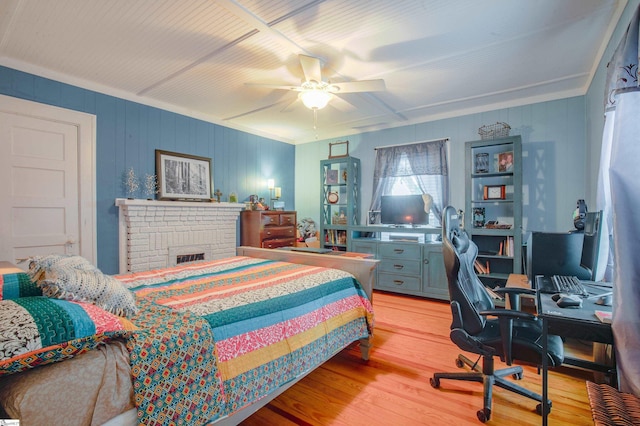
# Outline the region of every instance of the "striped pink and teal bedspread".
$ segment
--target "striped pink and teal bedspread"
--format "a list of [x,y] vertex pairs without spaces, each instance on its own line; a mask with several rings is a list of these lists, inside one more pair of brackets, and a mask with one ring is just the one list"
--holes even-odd
[[141,312],[133,320],[143,330],[128,341],[139,422],[146,424],[165,424],[169,423],[202,424],[233,413],[258,400],[284,384],[319,365],[352,342],[370,336],[373,319],[372,307],[359,283],[350,274],[338,270],[244,257],[235,257],[215,261],[116,277],[135,292]]

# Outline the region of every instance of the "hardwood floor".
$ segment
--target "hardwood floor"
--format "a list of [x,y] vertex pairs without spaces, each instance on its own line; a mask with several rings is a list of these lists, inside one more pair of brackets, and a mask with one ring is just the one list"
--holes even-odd
[[[477,425],[476,411],[482,407],[482,384],[443,380],[439,389],[430,387],[429,379],[435,371],[457,371],[454,361],[459,351],[449,339],[451,316],[448,303],[377,292],[373,296],[376,319],[371,359],[367,362],[360,359],[357,344],[343,351],[242,423],[246,426],[261,425]],[[554,404],[549,419],[549,425],[593,425],[584,382],[592,376],[577,370],[564,369],[560,371],[550,371],[550,397]],[[535,413],[536,402],[499,388],[494,388],[492,417],[488,425],[541,425],[541,417]],[[525,366],[524,378],[518,383],[537,392],[541,392],[541,378],[534,367]],[[498,359],[495,368],[503,367]]]

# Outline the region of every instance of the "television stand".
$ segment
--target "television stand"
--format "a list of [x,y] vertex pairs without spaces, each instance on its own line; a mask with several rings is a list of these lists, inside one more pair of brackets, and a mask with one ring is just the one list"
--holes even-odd
[[441,234],[441,229],[433,227],[408,227],[370,226],[349,226],[349,251],[372,254],[381,262],[376,271],[375,289],[380,290],[444,300],[448,300],[449,295],[442,251],[442,243],[437,239]]

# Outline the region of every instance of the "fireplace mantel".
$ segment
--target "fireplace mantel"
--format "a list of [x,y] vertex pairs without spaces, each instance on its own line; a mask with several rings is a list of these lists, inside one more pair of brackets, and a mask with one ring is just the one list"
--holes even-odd
[[237,226],[239,214],[244,207],[242,203],[171,201],[165,201],[117,198],[115,204],[119,210],[119,265],[120,273],[137,272],[174,266],[177,258],[182,259],[194,255],[207,260],[212,260],[235,255],[237,243]]

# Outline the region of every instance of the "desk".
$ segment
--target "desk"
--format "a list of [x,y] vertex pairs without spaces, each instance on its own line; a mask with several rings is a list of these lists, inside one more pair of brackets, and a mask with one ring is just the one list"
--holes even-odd
[[[542,319],[543,332],[542,337],[543,354],[542,361],[542,384],[543,388],[542,395],[542,407],[543,425],[547,425],[549,409],[547,404],[548,398],[548,379],[547,338],[548,334],[607,344],[614,344],[611,325],[600,322],[595,315],[595,310],[609,311],[613,308],[595,304],[597,297],[584,298],[582,308],[560,308],[551,298],[551,294],[537,293],[537,301],[538,317]],[[576,366],[592,370],[611,373],[612,367],[589,361],[566,357],[563,364]],[[609,289],[600,287],[595,283],[587,281],[582,281],[592,296],[607,292]]]

